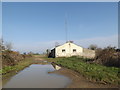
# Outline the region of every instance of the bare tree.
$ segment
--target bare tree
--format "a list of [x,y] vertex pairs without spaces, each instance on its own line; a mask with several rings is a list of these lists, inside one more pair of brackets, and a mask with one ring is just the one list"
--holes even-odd
[[59,43],[57,42],[55,42],[55,47],[59,46]]
[[5,50],[5,47],[3,43],[4,43],[3,38],[1,38],[0,41],[0,51]]
[[2,39],[0,39],[0,52],[2,49]]
[[11,42],[7,42],[6,41],[5,46],[7,50],[10,50],[14,47],[12,47],[12,43]]
[[4,44],[3,43],[3,39],[1,37],[0,39],[0,45]]

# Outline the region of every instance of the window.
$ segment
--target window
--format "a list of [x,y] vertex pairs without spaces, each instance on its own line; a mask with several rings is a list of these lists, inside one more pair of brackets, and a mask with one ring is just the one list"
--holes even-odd
[[65,49],[62,49],[62,52],[65,52]]
[[73,52],[76,52],[76,49],[73,49]]

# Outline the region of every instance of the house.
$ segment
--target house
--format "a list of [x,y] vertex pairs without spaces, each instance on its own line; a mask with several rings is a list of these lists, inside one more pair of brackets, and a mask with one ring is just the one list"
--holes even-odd
[[65,57],[76,56],[80,56],[92,58],[95,56],[95,51],[93,50],[85,49],[82,47],[77,45],[70,41],[66,42],[65,44],[58,46],[51,50],[50,55],[49,53],[49,57],[54,57],[52,58],[59,57]]

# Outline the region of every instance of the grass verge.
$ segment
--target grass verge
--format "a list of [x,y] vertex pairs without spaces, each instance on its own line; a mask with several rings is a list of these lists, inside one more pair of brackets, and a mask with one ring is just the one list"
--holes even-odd
[[79,73],[88,79],[94,81],[96,81],[101,83],[105,83],[118,85],[120,84],[120,80],[119,76],[120,76],[118,73],[119,70],[120,72],[120,68],[112,67],[108,67],[101,65],[93,63],[91,64],[86,62],[87,60],[88,59],[84,59],[79,57],[70,57],[66,58],[49,58],[51,59],[44,58],[47,60],[51,62],[56,62],[56,63],[61,65],[62,66],[73,70]]
[[0,70],[0,74],[4,75],[8,73],[13,71],[16,72],[17,72],[23,69],[31,64],[32,64],[33,60],[33,58],[31,56],[30,58],[26,58],[22,61],[20,61],[17,65],[11,66],[7,66],[1,69],[3,70]]

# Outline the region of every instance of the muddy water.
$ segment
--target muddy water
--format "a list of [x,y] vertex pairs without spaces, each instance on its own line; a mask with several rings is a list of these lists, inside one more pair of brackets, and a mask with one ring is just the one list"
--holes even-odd
[[63,88],[67,86],[71,81],[69,78],[62,75],[51,73],[47,73],[50,72],[51,72],[55,70],[51,64],[33,64],[23,70],[21,71],[17,74],[13,76],[8,80],[6,84],[3,85],[3,88]]

